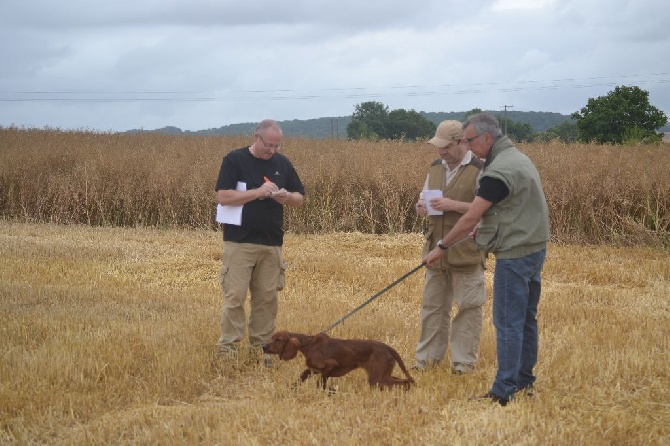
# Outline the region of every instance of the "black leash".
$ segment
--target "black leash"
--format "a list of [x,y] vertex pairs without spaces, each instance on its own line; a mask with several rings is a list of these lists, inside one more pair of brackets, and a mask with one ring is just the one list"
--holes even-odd
[[329,327],[320,333],[326,333],[341,323],[349,317],[367,305],[394,286],[401,282],[409,276],[425,266],[425,263],[422,263],[414,268],[392,283],[387,286],[383,289],[374,295],[362,304],[344,316],[339,319],[333,324]]
[[[377,298],[382,294],[402,281],[420,269],[425,266],[425,261],[420,264],[395,281],[377,293],[362,304],[344,316],[339,319],[333,324],[325,330],[320,333],[326,333],[341,323],[356,312],[364,307]],[[470,238],[469,235],[449,246],[450,248],[459,244]]]

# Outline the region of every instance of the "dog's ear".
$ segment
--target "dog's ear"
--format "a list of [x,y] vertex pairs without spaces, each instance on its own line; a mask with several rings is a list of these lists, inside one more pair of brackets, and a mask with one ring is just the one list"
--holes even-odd
[[296,357],[300,346],[300,344],[297,338],[291,337],[288,341],[282,353],[281,358],[283,360],[290,360]]

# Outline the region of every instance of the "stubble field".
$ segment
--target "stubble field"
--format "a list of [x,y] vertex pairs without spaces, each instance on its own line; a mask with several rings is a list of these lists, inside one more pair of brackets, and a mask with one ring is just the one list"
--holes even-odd
[[[447,367],[416,375],[417,385],[408,392],[383,392],[368,388],[362,371],[337,379],[337,394],[329,396],[310,383],[291,389],[304,364],[301,357],[268,370],[259,365],[251,352],[244,352],[239,361],[224,361],[215,355],[221,300],[217,280],[221,256],[221,233],[209,230],[118,228],[0,221],[0,444],[283,444],[300,445],[489,444],[552,445],[575,444],[670,444],[670,252],[661,248],[647,248],[551,244],[547,255],[539,317],[541,341],[536,395],[503,407],[469,399],[487,391],[495,373],[495,341],[491,318],[491,261],[487,275],[487,301],[478,370],[470,376],[452,376]],[[323,329],[420,263],[421,236],[417,234],[374,235],[355,233],[287,234],[284,253],[289,265],[286,290],[281,293],[278,327],[312,334]],[[332,330],[335,337],[377,339],[392,345],[411,366],[418,334],[422,276],[419,271]]]

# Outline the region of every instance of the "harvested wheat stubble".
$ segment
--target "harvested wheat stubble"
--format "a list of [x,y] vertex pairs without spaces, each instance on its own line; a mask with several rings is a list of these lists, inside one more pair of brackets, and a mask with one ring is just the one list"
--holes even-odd
[[[311,383],[291,388],[305,363],[291,360],[269,371],[248,355],[235,362],[223,362],[215,354],[221,299],[217,280],[221,257],[221,234],[213,231],[100,228],[0,222],[0,352],[0,443],[15,444],[141,443],[146,444],[508,444],[668,444],[670,440],[669,340],[670,336],[670,253],[659,249],[550,245],[545,271],[540,312],[541,345],[536,396],[520,399],[504,408],[469,400],[487,390],[495,374],[495,339],[489,311],[493,262],[488,262],[485,319],[478,369],[473,375],[454,377],[446,366],[415,376],[417,383],[409,392],[381,392],[369,389],[364,377],[355,372],[338,379],[337,394],[328,396]],[[311,333],[319,331],[415,266],[420,254],[422,239],[418,234],[378,235],[355,233],[334,233],[321,235],[286,235],[285,255],[289,264],[287,288],[281,293],[278,327]],[[336,337],[377,339],[395,348],[406,362],[411,360],[418,337],[422,276],[416,273],[333,330]]]

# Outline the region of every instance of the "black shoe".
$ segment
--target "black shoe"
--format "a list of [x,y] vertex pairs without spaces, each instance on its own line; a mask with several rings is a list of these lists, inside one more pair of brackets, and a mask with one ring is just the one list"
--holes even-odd
[[515,391],[515,394],[525,395],[527,397],[533,397],[534,395],[534,388],[532,384],[527,386],[519,388]]
[[493,403],[497,403],[501,405],[502,406],[506,406],[509,402],[510,400],[508,398],[504,398],[490,392],[487,392],[487,393],[476,399],[483,400],[488,400]]

